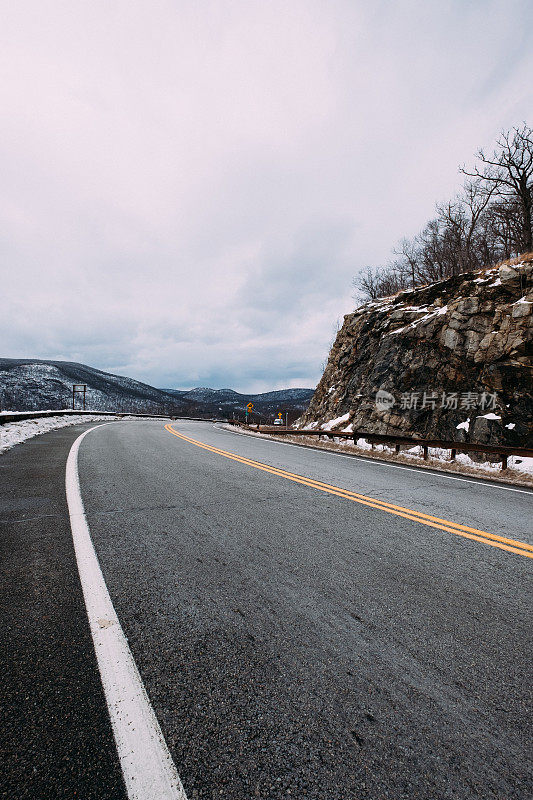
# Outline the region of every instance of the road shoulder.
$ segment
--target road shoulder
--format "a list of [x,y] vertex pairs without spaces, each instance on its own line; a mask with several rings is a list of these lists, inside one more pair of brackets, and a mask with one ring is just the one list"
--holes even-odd
[[71,444],[90,423],[58,430],[35,438],[0,456],[0,539],[4,568],[1,579],[3,643],[0,649],[0,674],[6,714],[2,733],[5,770],[2,796],[44,800],[76,797],[120,800],[126,796],[110,723],[101,685],[75,560],[64,490],[65,463]]

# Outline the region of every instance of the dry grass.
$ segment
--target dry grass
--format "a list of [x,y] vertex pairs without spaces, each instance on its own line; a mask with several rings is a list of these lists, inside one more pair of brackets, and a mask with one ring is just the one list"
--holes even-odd
[[533,252],[529,252],[520,255],[511,259],[503,260],[505,261],[500,262],[496,265],[497,267],[505,265],[508,266],[514,266],[521,263],[526,262],[533,261]]

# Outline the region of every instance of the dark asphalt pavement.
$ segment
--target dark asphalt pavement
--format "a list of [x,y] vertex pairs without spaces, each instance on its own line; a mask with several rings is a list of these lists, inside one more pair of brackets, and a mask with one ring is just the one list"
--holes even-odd
[[[337,497],[236,462],[179,439],[164,429],[162,421],[124,421],[93,430],[81,445],[79,464],[81,488],[91,532],[109,591],[189,798],[236,800],[306,798],[325,800],[440,799],[523,800],[533,793],[530,752],[531,622],[530,576],[533,560]],[[80,692],[93,698],[93,708],[63,713],[61,696],[73,694],[62,679],[62,651],[68,664],[78,661],[80,675],[97,682],[62,500],[53,475],[61,473],[75,432],[69,429],[40,437],[41,464],[30,441],[0,457],[14,500],[7,491],[2,544],[8,553],[8,600],[12,591],[19,608],[8,631],[18,647],[6,647],[7,666],[14,651],[30,675],[29,654],[55,642],[55,673],[37,672],[37,692],[59,692],[56,710],[21,705],[36,731],[50,714],[76,730],[79,722],[94,733],[89,747],[107,756],[102,768],[119,787],[98,686]],[[530,542],[533,495],[478,481],[455,481],[439,476],[238,435],[206,423],[176,422],[173,427],[192,438],[270,465],[496,534]],[[21,720],[15,690],[8,698],[13,734]],[[21,735],[10,758],[32,764]],[[50,567],[53,574],[54,614],[44,600]],[[32,537],[30,515],[39,518],[39,534]],[[26,613],[35,628],[43,627],[26,635]],[[42,570],[27,580],[40,557]],[[10,768],[14,781],[24,773]]]
[[33,438],[0,456],[0,547],[2,570],[0,577],[0,691],[3,721],[0,727],[0,797],[12,800],[57,800],[67,798],[86,800],[124,800],[126,794],[97,666],[75,559],[65,497],[65,463],[70,447],[79,434],[91,425],[78,425]]

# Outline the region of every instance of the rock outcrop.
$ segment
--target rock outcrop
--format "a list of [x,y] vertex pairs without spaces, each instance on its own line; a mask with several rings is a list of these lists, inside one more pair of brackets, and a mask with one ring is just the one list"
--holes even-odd
[[330,353],[327,366],[306,413],[299,419],[298,426],[399,434],[429,438],[527,446],[533,446],[533,379],[532,356],[533,326],[533,256],[527,256],[518,263],[509,262],[500,266],[475,273],[465,273],[440,282],[368,303],[346,316]]

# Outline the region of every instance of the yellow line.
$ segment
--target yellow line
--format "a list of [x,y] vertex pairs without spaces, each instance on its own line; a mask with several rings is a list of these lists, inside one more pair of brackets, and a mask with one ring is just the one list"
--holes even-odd
[[533,559],[533,545],[493,534],[390,503],[345,489],[292,473],[285,470],[267,465],[212,446],[186,436],[173,429],[171,424],[166,424],[165,429],[177,437],[194,445],[243,464],[316,489],[331,494],[407,519],[435,528],[456,534],[472,540],[481,542],[503,550],[528,557]]
[[[278,468],[265,465],[242,456],[235,455],[206,444],[199,442],[171,429],[170,432],[191,443],[254,467],[262,469],[284,477],[296,480],[320,489],[333,490],[351,499],[357,499],[366,503],[370,502],[383,509],[404,512],[422,519],[444,524],[460,530],[477,534],[499,541],[515,545],[516,541],[482,531],[420,512],[390,503],[345,489],[327,484],[307,477],[297,475]],[[533,545],[519,542],[520,546],[533,552]]]

